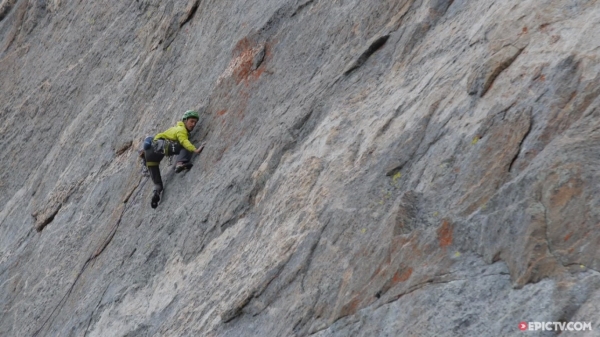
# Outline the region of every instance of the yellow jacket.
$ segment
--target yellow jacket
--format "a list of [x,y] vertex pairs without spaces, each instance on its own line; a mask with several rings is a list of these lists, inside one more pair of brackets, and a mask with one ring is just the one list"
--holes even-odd
[[165,131],[156,135],[153,140],[166,139],[172,141],[177,141],[183,147],[187,150],[191,152],[195,151],[196,147],[188,140],[188,132],[183,122],[179,121],[176,126],[172,127]]

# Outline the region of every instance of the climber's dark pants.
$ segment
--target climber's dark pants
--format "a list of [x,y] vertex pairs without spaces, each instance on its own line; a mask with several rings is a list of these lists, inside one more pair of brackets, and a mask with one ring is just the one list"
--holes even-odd
[[[151,178],[155,186],[154,190],[160,193],[163,189],[163,185],[159,167],[160,161],[164,158],[164,154],[156,153],[151,146],[151,148],[144,151],[145,161]],[[177,162],[181,162],[186,163],[190,161],[193,154],[194,153],[182,148],[179,152],[177,156]]]
[[154,190],[160,193],[163,189],[163,185],[159,167],[160,161],[164,158],[163,154],[157,153],[151,148],[144,151],[145,159],[148,170],[151,178],[155,186]]
[[181,162],[185,163],[190,162],[193,154],[194,153],[189,151],[184,148],[182,148],[179,153],[177,157],[177,162]]

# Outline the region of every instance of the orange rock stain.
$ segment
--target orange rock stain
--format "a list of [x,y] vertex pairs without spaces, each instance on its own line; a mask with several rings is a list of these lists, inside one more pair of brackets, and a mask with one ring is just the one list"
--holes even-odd
[[452,244],[453,238],[453,230],[452,226],[448,220],[444,219],[441,226],[437,231],[439,243],[440,247],[444,248],[449,246]]

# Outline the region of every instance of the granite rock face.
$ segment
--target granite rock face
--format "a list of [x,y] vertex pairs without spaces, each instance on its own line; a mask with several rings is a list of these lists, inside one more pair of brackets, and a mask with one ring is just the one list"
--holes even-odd
[[[254,1],[149,0],[92,2],[6,0],[0,1],[0,270],[0,336],[510,336],[520,334],[519,322],[592,322],[593,331],[561,333],[590,337],[599,334],[600,260],[600,39],[600,7],[596,1],[494,1],[439,0],[361,1],[286,0]],[[166,188],[159,208],[150,209],[151,183],[141,176],[137,153],[143,137],[166,130],[188,109],[199,109],[202,117],[190,140],[207,145],[190,172],[175,174],[165,159],[161,165]],[[556,336],[556,331],[529,331],[528,336]]]

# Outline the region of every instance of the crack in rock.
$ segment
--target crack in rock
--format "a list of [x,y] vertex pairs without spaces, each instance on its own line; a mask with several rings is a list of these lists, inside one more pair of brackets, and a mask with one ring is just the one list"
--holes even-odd
[[482,98],[491,87],[497,77],[513,63],[525,48],[520,48],[511,45],[506,46],[496,53],[486,62],[481,66],[472,72],[468,80],[468,95],[474,95],[478,94]]
[[[92,261],[100,255],[112,240],[121,221],[123,215],[128,208],[126,202],[120,206],[121,212],[115,224],[107,237],[103,242],[96,250],[84,263],[65,294],[51,312],[50,314],[38,329],[33,334],[34,337],[41,333],[47,324],[52,321],[60,311],[66,302],[78,281]],[[136,196],[141,191],[144,184],[149,178],[145,178],[142,183],[141,179],[133,189],[133,191],[137,190]]]
[[361,67],[373,54],[384,46],[391,35],[387,34],[376,38],[370,43],[368,48],[351,64],[347,68],[344,72],[344,76],[347,76],[355,70]]

